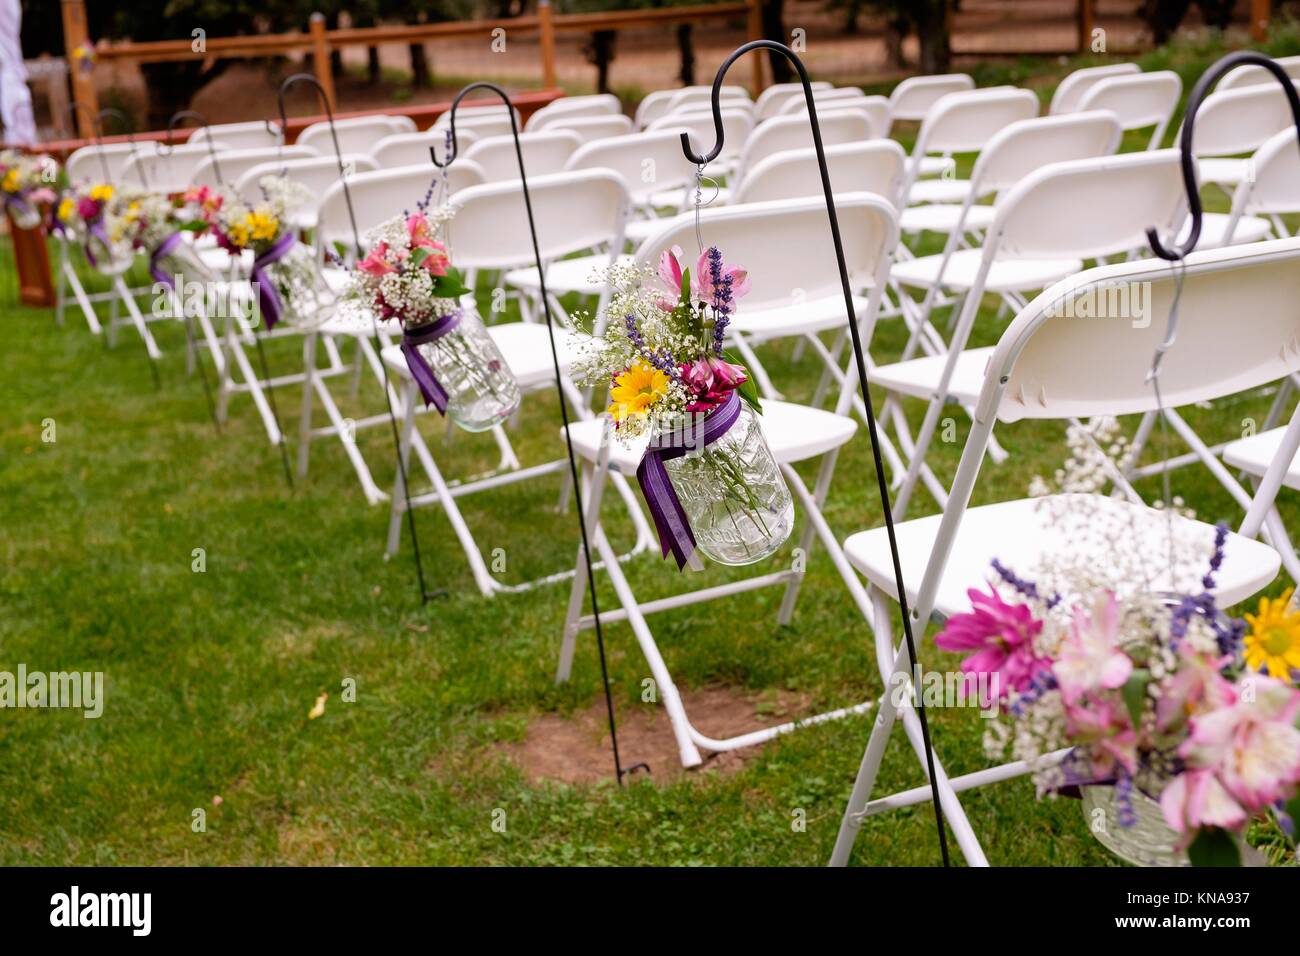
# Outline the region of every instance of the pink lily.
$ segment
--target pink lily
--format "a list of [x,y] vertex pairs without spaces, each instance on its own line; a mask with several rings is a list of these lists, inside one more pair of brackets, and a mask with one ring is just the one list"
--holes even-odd
[[1112,593],[1106,592],[1098,596],[1090,613],[1082,608],[1076,608],[1070,632],[1063,641],[1059,657],[1052,667],[1067,705],[1076,702],[1084,693],[1121,687],[1132,673],[1132,660],[1117,647],[1119,632],[1119,606]]
[[[704,249],[698,258],[692,280],[693,295],[698,300],[711,301],[715,294],[709,262],[709,249]],[[731,297],[734,303],[751,290],[751,283],[747,270],[741,267],[724,263],[721,271],[723,278],[731,277]]]
[[358,265],[358,269],[363,272],[376,277],[395,272],[396,268],[386,260],[388,249],[386,243],[381,241],[376,245]]

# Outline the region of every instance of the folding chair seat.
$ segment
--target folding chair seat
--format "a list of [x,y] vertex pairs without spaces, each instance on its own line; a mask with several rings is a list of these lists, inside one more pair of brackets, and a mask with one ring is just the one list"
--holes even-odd
[[[777,622],[787,624],[792,618],[803,573],[790,570],[775,571],[650,601],[639,602],[600,524],[602,489],[609,478],[624,478],[635,473],[643,449],[611,441],[607,418],[602,417],[569,425],[569,435],[575,452],[584,459],[587,537],[612,584],[619,607],[600,611],[600,622],[627,620],[648,664],[672,728],[684,768],[701,765],[704,752],[720,753],[750,746],[800,728],[866,711],[872,705],[865,703],[721,740],[704,735],[691,724],[669,669],[656,644],[647,615],[774,585],[786,587]],[[819,541],[839,572],[851,599],[865,612],[865,596],[821,511],[829,489],[838,452],[857,432],[857,423],[848,415],[857,381],[844,379],[834,412],[764,398],[760,425],[785,478],[807,521],[797,544],[805,554]],[[837,198],[839,219],[848,243],[860,249],[854,260],[871,276],[864,284],[874,289],[863,316],[845,317],[841,298],[841,322],[858,321],[864,328],[863,336],[868,342],[891,250],[897,239],[896,213],[891,205],[879,197],[851,194]],[[708,243],[725,250],[729,260],[746,263],[755,287],[733,318],[743,317],[750,299],[772,294],[763,288],[764,265],[749,262],[733,240],[738,230],[719,228],[720,222],[739,217],[746,207],[722,210],[700,225]],[[592,615],[581,615],[585,582],[575,572],[561,647],[556,682],[568,680],[580,631],[596,626]],[[821,465],[814,489],[809,489],[792,465],[820,457]],[[689,236],[670,229],[660,238],[669,244],[680,241],[690,262],[698,251],[691,227]],[[657,260],[662,245],[652,240],[638,250],[636,264],[644,267]],[[811,245],[801,228],[790,243],[796,248]],[[820,225],[825,232],[825,206],[822,198]],[[870,250],[871,262],[862,263],[863,248]],[[584,567],[580,548],[574,570]]]
[[1063,78],[1054,91],[1048,110],[1049,115],[1061,115],[1079,110],[1083,96],[1101,80],[1114,76],[1139,73],[1141,69],[1137,63],[1124,62],[1115,64],[1077,69]]
[[[1044,569],[1038,559],[1064,553],[1074,562],[1104,566],[1115,559],[1103,534],[1083,540],[1063,530],[1071,519],[1103,522],[1114,515],[1132,529],[1129,543],[1152,555],[1150,588],[1200,592],[1203,569],[1180,567],[1176,581],[1165,559],[1171,534],[1210,546],[1217,532],[1213,524],[1146,507],[1126,482],[1116,482],[1121,497],[1098,494],[1056,495],[1050,513],[1067,516],[1061,525],[1050,521],[1038,498],[971,507],[970,500],[994,426],[1026,419],[1065,420],[1144,413],[1160,405],[1148,377],[1152,357],[1168,331],[1163,320],[1136,327],[1127,316],[1106,315],[1085,322],[1074,318],[1076,304],[1120,287],[1148,289],[1154,316],[1166,317],[1178,295],[1177,341],[1163,354],[1159,390],[1168,406],[1194,404],[1253,388],[1300,370],[1300,355],[1277,346],[1294,335],[1294,301],[1300,290],[1300,241],[1291,239],[1192,254],[1178,271],[1162,260],[1129,261],[1095,268],[1051,287],[1017,315],[992,352],[976,406],[975,418],[943,514],[896,523],[900,562],[915,628],[970,608],[964,591],[987,580],[993,557],[1030,580]],[[969,865],[989,864],[957,795],[965,790],[1029,773],[1039,765],[1019,761],[950,778],[937,754],[938,740],[928,752],[921,738],[919,719],[908,699],[885,693],[840,828],[830,863],[846,864],[863,817],[890,809],[925,802],[932,794],[929,786],[874,800],[870,796],[894,724],[900,721],[922,767],[932,757],[936,791],[944,817]],[[1296,413],[1238,532],[1227,534],[1224,562],[1216,570],[1213,590],[1220,607],[1248,598],[1272,580],[1281,565],[1277,552],[1254,539],[1300,440],[1300,415]],[[890,688],[913,671],[907,648],[894,642],[890,624],[899,589],[883,530],[874,529],[849,536],[844,553],[868,581],[880,676]],[[1224,308],[1231,302],[1241,322],[1223,323]],[[1136,578],[1117,587],[1143,588]]]
[[1148,151],[1158,149],[1180,97],[1182,88],[1181,78],[1171,70],[1157,72],[1114,75],[1100,79],[1084,92],[1079,101],[1078,111],[1109,110],[1117,116],[1123,129],[1129,131],[1152,127],[1153,131],[1147,147]]
[[[897,397],[887,399],[880,418],[892,422],[901,445],[911,453],[908,468],[899,485],[896,513],[903,515],[919,479],[942,506],[946,492],[924,460],[944,404],[951,399],[949,389],[985,292],[1026,293],[1077,272],[1085,259],[1100,259],[1140,248],[1149,225],[1172,230],[1180,225],[1185,212],[1178,151],[1167,150],[1065,161],[1034,170],[998,199],[996,218],[981,249],[953,252],[943,273],[943,282],[961,291],[961,305],[949,346],[937,348],[943,361],[912,360],[905,350],[902,369],[887,365],[868,371],[873,384],[894,380],[907,385],[906,394],[915,395],[921,381],[932,379],[926,416],[914,443]],[[890,276],[902,283],[914,281],[924,259],[896,264]],[[933,282],[939,265],[931,261],[926,278]],[[917,341],[927,331],[917,322]]]

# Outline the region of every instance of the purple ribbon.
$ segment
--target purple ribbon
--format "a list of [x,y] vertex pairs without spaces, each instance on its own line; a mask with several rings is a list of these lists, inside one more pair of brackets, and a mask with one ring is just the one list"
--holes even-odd
[[264,271],[266,267],[280,260],[297,241],[294,232],[287,232],[266,252],[254,261],[251,277],[258,287],[260,307],[269,331],[279,320],[282,313],[282,306],[279,296],[272,283],[268,279]]
[[172,253],[182,240],[181,232],[174,232],[161,242],[150,255],[149,263],[151,276],[157,281],[167,286],[170,291],[175,289],[173,277],[163,272],[160,266],[160,259]]
[[[97,239],[103,244],[106,251],[110,248],[110,242],[101,222],[96,222],[88,226],[89,236]],[[93,268],[97,268],[97,261],[92,251],[92,244],[89,237],[84,246],[84,253],[87,260]]]
[[436,378],[432,370],[418,349],[419,345],[433,342],[455,329],[462,319],[462,312],[457,311],[436,320],[431,324],[404,331],[401,348],[412,376],[419,386],[426,405],[433,404],[441,414],[445,414],[448,401],[448,395]]
[[724,435],[740,415],[740,399],[733,390],[727,399],[686,431],[657,436],[645,453],[637,469],[637,478],[658,532],[663,557],[673,554],[680,571],[689,562],[696,548],[696,542],[686,515],[664,465],[665,461],[682,457],[690,451],[703,448]]

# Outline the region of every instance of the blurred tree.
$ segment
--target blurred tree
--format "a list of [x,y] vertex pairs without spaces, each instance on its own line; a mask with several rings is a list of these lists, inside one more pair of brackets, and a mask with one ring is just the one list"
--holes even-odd
[[907,65],[904,53],[904,42],[910,33],[915,33],[918,39],[920,54],[919,69],[925,73],[940,73],[948,71],[951,58],[948,22],[945,8],[949,0],[826,0],[825,9],[832,11],[842,11],[845,17],[845,33],[856,33],[858,18],[869,10],[883,17],[885,25],[884,37],[887,63],[894,69],[904,69]]
[[[1157,46],[1166,43],[1178,29],[1192,5],[1193,0],[1143,0],[1140,11]],[[1218,29],[1225,29],[1230,25],[1235,6],[1235,0],[1195,0],[1205,24]]]

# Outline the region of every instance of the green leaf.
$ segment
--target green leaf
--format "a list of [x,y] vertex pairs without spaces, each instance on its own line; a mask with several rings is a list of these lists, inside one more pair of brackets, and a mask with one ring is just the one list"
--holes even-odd
[[[752,375],[746,367],[746,381],[736,389],[738,395],[752,407],[758,414],[762,414],[762,408],[760,402],[760,396]],[[730,352],[724,349],[722,357],[726,362],[744,367],[744,363],[740,361]]]
[[1291,818],[1293,829],[1290,839],[1292,846],[1300,845],[1300,794],[1299,794],[1284,804],[1284,811]]
[[207,226],[207,224],[200,220],[194,220],[184,223],[179,227],[180,231],[193,232],[198,232],[204,230]]
[[690,307],[690,292],[691,288],[690,275],[690,270],[688,268],[683,270],[679,295],[679,303],[689,309]]
[[1188,857],[1193,866],[1204,867],[1236,867],[1241,865],[1241,853],[1235,838],[1225,830],[1211,827],[1201,830],[1188,848]]
[[465,286],[458,276],[448,275],[436,278],[434,285],[434,296],[442,298],[458,298],[471,292],[469,288]]
[[427,259],[432,251],[426,247],[421,247],[415,249],[410,255],[410,260],[413,267],[418,267]]
[[1132,725],[1135,729],[1140,727],[1142,711],[1146,700],[1146,690],[1152,679],[1149,670],[1142,668],[1135,668],[1121,690],[1122,697],[1128,710]]

